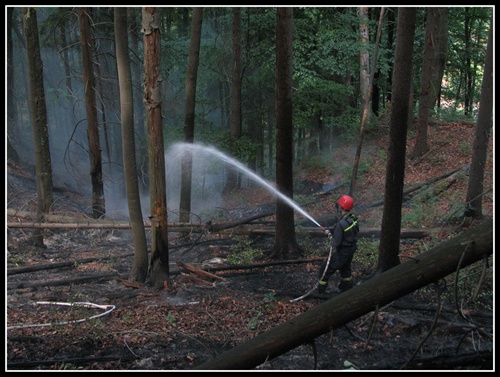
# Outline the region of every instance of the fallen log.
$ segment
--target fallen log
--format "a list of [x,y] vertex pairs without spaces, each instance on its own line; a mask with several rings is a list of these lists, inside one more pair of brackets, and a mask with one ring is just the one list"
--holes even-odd
[[[167,229],[169,233],[184,232],[188,230],[192,233],[207,233],[238,235],[275,235],[275,225],[264,226],[245,223],[239,221],[233,222],[209,223],[208,225],[204,223],[171,223],[167,224]],[[7,228],[30,228],[53,229],[131,229],[130,223],[126,222],[98,223],[51,223],[29,222],[7,222]],[[443,228],[402,228],[400,238],[422,238],[443,231]],[[378,238],[381,232],[380,228],[365,228],[360,231],[359,236],[367,238]],[[324,232],[318,227],[302,227],[301,231],[313,236],[319,236],[324,237]],[[256,218],[253,217],[247,221],[252,221]],[[150,227],[150,224],[145,224],[145,227]]]
[[175,262],[182,268],[201,276],[204,277],[221,281],[224,281],[225,279],[221,277],[198,268],[183,262],[179,261]]
[[190,274],[186,274],[181,272],[181,275],[186,278],[190,280],[191,280],[197,284],[201,285],[210,286],[214,287],[214,283],[203,279],[199,277]]
[[[15,282],[7,283],[7,287],[9,290],[14,289],[29,288],[33,287],[50,286],[58,286],[71,284],[76,283],[84,283],[93,281],[97,281],[105,279],[110,280],[110,279],[120,277],[119,273],[112,273],[110,274],[100,274],[88,276],[74,278],[53,280],[48,281],[46,280],[41,281]],[[127,277],[122,277],[120,278],[124,279]]]
[[382,306],[462,269],[493,254],[493,220],[489,220],[450,240],[434,247],[413,259],[398,265],[345,292],[338,295],[294,318],[252,338],[198,365],[195,369],[202,370],[242,370],[254,368],[305,343],[311,342],[317,337],[346,324],[372,311],[378,306]]
[[60,262],[51,263],[47,264],[42,264],[20,267],[16,267],[7,269],[7,275],[13,275],[22,273],[26,273],[39,271],[44,270],[54,269],[66,267],[72,267],[84,263],[90,263],[96,261],[112,258],[111,257],[105,258],[103,257],[99,258],[95,257],[96,258],[89,258],[72,261]]
[[311,258],[307,259],[285,260],[262,263],[235,265],[215,267],[204,267],[209,271],[214,271],[214,272],[218,271],[239,270],[250,269],[263,268],[273,266],[293,264],[309,263],[322,261],[326,258]]

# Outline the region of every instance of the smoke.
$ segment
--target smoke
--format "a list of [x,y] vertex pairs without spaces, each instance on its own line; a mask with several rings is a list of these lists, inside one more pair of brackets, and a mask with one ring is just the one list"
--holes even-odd
[[[194,221],[199,220],[203,221],[212,220],[217,214],[217,212],[223,204],[222,194],[226,179],[226,165],[216,158],[205,153],[192,153],[191,207],[192,219]],[[181,144],[173,144],[167,148],[165,155],[167,191],[167,204],[169,212],[169,221],[177,221],[180,202],[180,196],[182,172],[182,159],[186,151]]]

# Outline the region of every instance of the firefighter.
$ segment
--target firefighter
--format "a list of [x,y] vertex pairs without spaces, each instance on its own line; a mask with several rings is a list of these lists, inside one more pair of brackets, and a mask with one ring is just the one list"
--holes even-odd
[[330,238],[331,246],[335,249],[327,267],[327,261],[324,261],[319,271],[319,276],[318,293],[322,294],[326,292],[328,285],[328,281],[338,269],[341,277],[341,282],[338,288],[343,292],[353,287],[351,265],[353,256],[357,249],[357,241],[359,230],[358,219],[351,211],[355,202],[352,197],[347,195],[342,195],[338,200],[336,204],[337,212],[341,214],[340,218],[333,229],[333,233],[327,229],[323,232]]

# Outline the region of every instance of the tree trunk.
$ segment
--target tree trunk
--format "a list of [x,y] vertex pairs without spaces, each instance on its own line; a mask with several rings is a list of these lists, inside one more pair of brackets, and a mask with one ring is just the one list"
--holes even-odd
[[[293,198],[293,133],[292,110],[292,40],[293,18],[293,8],[277,8],[276,29],[276,182],[278,190],[290,198]],[[278,198],[276,204],[276,230],[275,243],[271,257],[276,258],[288,258],[289,250],[294,254],[302,254],[296,240],[294,220],[294,209]]]
[[348,323],[372,311],[378,306],[382,306],[449,275],[493,254],[493,221],[489,220],[451,240],[436,246],[428,251],[421,254],[416,258],[401,264],[367,281],[316,306],[299,316],[222,353],[212,360],[208,360],[195,368],[201,370],[233,370],[252,369],[305,343],[313,341],[317,337]]
[[472,148],[472,159],[466,197],[466,210],[463,217],[482,218],[482,206],[484,183],[484,173],[487,155],[489,136],[492,126],[493,104],[493,84],[494,79],[493,70],[493,53],[492,38],[493,22],[491,21],[487,44],[485,63],[482,84],[480,103],[475,136]]
[[436,101],[441,82],[437,83],[438,78],[443,76],[437,71],[440,67],[438,57],[441,43],[440,38],[447,38],[447,34],[441,35],[442,29],[440,25],[442,21],[441,17],[442,13],[442,8],[437,8],[429,7],[427,11],[427,17],[425,43],[422,66],[421,85],[419,99],[418,124],[415,145],[411,157],[416,158],[420,157],[429,151],[428,138],[428,128],[429,112],[433,107]]
[[122,143],[125,179],[129,215],[132,232],[134,247],[134,261],[129,276],[130,281],[145,282],[147,276],[148,262],[148,256],[147,243],[142,213],[137,175],[134,125],[132,79],[128,47],[127,8],[121,7],[114,8],[114,20],[117,66],[119,83],[121,120],[122,130]]
[[368,7],[360,7],[359,10],[360,25],[359,28],[361,49],[360,52],[360,96],[361,100],[360,102],[361,114],[363,117],[364,109],[367,108],[369,102],[368,91],[372,81],[370,81],[369,76],[370,75],[369,68],[369,54],[368,50],[369,42],[368,13]]
[[[53,204],[53,190],[51,160],[49,142],[48,125],[43,76],[43,66],[41,58],[40,48],[38,35],[37,14],[34,8],[23,8],[23,12],[24,30],[26,38],[26,45],[29,79],[29,93],[30,115],[33,134],[33,138],[35,154],[35,160],[37,191],[37,220],[42,223],[44,213],[48,213]],[[43,232],[40,230],[35,230],[31,240],[35,246],[43,247]]]
[[[135,132],[137,136],[136,140],[136,155],[138,180],[140,193],[147,194],[147,189],[148,185],[147,180],[148,174],[147,139],[147,127],[145,119],[143,98],[141,86],[144,69],[142,63],[136,58],[131,61],[132,66],[134,89],[135,117]],[[126,9],[128,10],[128,21],[130,36],[130,45],[131,51],[139,51],[140,22],[137,21],[137,14],[138,10],[140,19],[140,8],[131,7]]]
[[[382,28],[382,23],[384,12],[384,8],[381,8],[380,13],[374,52],[372,59],[371,73],[366,88],[366,93],[364,96],[360,129],[360,133],[354,162],[349,191],[349,196],[354,196],[354,190],[357,178],[357,174],[365,130],[365,127],[369,118],[370,103],[372,96],[372,92],[374,84],[374,79],[375,75],[378,50]],[[362,89],[365,87],[363,84]]]
[[82,60],[83,82],[85,94],[85,98],[87,121],[87,133],[89,146],[90,172],[92,187],[92,213],[94,218],[99,218],[105,216],[105,202],[102,171],[101,149],[99,139],[98,119],[97,115],[95,91],[95,79],[93,71],[92,52],[92,45],[91,28],[89,19],[88,8],[79,8],[78,20],[80,29],[80,41],[82,52]]
[[7,161],[12,161],[19,164],[20,159],[16,149],[15,150],[13,139],[13,132],[17,127],[17,123],[18,115],[16,110],[15,112],[14,93],[14,64],[13,51],[12,28],[12,23],[14,8],[12,7],[7,7],[6,17],[7,21],[6,34],[6,55],[7,63],[6,61],[7,69],[6,75],[7,87],[7,118],[6,131],[7,153]]
[[[203,8],[193,8],[193,12],[191,26],[191,38],[189,50],[188,64],[186,76],[186,94],[185,109],[184,132],[184,139],[186,143],[193,143],[194,139],[194,133],[196,101],[196,88],[200,49],[200,45],[202,25]],[[192,163],[192,151],[185,150],[182,160],[182,165],[180,197],[179,222],[188,222],[190,218],[191,206]]]
[[379,254],[377,270],[381,272],[399,264],[399,255],[402,201],[403,197],[407,131],[409,100],[411,80],[413,47],[415,34],[416,8],[400,8],[398,14],[394,78],[392,91],[393,95],[393,100],[391,108],[389,138],[389,145],[386,174],[384,200],[384,207],[382,221],[382,233],[379,248]]
[[439,20],[438,24],[436,48],[434,59],[432,81],[432,92],[434,96],[432,103],[436,108],[440,108],[440,101],[442,81],[448,56],[448,17],[449,9],[445,7],[440,8],[436,8]]
[[156,7],[144,7],[142,15],[143,19],[142,29],[144,33],[144,67],[145,71],[144,90],[148,128],[148,151],[150,179],[150,195],[151,221],[152,225],[151,232],[151,259],[150,263],[151,283],[155,289],[161,289],[169,275],[169,267],[167,213],[166,180],[163,130],[161,108],[161,93],[160,88],[161,84],[160,65],[160,20]]
[[[388,88],[392,88],[392,83],[394,67],[393,59],[394,43],[394,34],[397,15],[397,8],[389,8],[387,15],[387,44],[386,48],[387,54],[386,58],[388,61],[388,67],[386,87]],[[386,105],[392,103],[392,91],[389,89],[387,92],[387,100]]]
[[[241,9],[237,7],[233,7],[232,39],[232,48],[233,52],[232,61],[231,98],[230,131],[230,149],[231,155],[237,157],[237,144],[241,136],[241,50]],[[238,171],[236,168],[229,166],[227,172],[227,181],[224,189],[224,193],[228,194],[238,187]]]

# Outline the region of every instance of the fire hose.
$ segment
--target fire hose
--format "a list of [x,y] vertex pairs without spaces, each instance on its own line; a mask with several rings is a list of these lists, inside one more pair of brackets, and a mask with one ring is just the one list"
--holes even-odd
[[[311,294],[316,290],[319,284],[319,281],[321,281],[325,275],[329,265],[331,257],[333,253],[333,247],[330,242],[330,249],[327,261],[323,272],[320,278],[312,288],[307,292],[303,295],[294,299],[290,300],[290,303],[298,302]],[[330,230],[326,229],[326,230],[322,227],[320,227],[330,239],[331,235]]]

